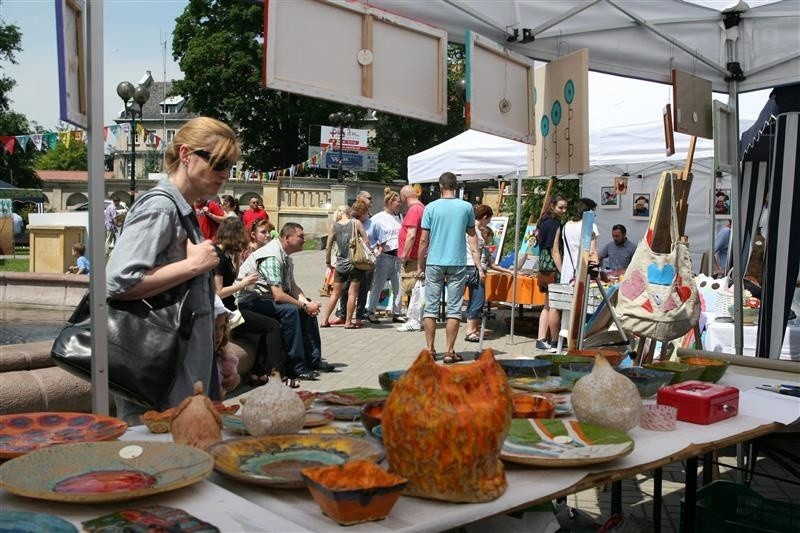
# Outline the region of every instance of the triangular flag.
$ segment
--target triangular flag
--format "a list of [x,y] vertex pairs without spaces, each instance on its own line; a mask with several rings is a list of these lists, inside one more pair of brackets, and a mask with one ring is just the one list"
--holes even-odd
[[83,141],[84,137],[84,132],[81,130],[75,130],[71,132],[72,134],[72,139],[79,142]]
[[23,135],[21,136],[17,136],[17,141],[24,153],[25,150],[26,152],[26,147],[30,139],[30,135]]
[[32,134],[30,137],[36,149],[40,151],[42,150],[43,135],[41,134]]
[[56,147],[58,143],[58,134],[54,132],[49,132],[44,135],[44,138],[47,148],[52,149]]
[[58,135],[59,143],[63,144],[68,147],[69,147],[71,139],[71,136],[69,131],[64,131],[66,132],[62,132],[58,133]]
[[0,142],[3,146],[5,151],[6,151],[10,154],[13,154],[15,144],[16,140],[14,136],[0,136]]
[[120,129],[120,126],[116,124],[114,124],[109,126],[109,130],[113,136],[114,134],[115,138],[118,134]]

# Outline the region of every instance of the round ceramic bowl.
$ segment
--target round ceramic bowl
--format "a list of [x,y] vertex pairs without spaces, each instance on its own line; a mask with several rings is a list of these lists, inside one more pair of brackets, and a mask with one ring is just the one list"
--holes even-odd
[[568,350],[566,353],[567,356],[574,356],[586,358],[589,357],[593,358],[602,354],[611,366],[615,366],[619,365],[625,355],[620,352],[612,350],[594,349],[579,350],[575,349],[573,350]]
[[394,370],[380,373],[378,377],[379,383],[382,389],[387,391],[391,391],[393,387],[397,380],[405,374],[406,370]]
[[670,372],[640,367],[626,367],[628,368],[617,369],[617,371],[629,378],[636,386],[642,398],[649,398],[655,395],[660,387],[669,384],[674,375]]
[[556,407],[554,402],[544,396],[521,393],[516,393],[511,396],[513,405],[512,418],[554,418]]
[[551,362],[541,359],[497,359],[498,364],[502,367],[508,378],[519,377],[546,377],[550,374]]
[[365,403],[361,408],[361,421],[368,433],[371,433],[374,427],[381,424],[384,405],[385,401],[381,400],[382,401],[377,401]]
[[567,363],[559,366],[559,374],[561,377],[563,382],[573,384],[582,377],[590,373],[595,365],[592,363]]
[[320,507],[322,512],[340,524],[347,525],[383,519],[388,515],[407,484],[406,479],[388,472],[371,461],[357,460],[340,465],[316,467],[302,469],[301,473],[314,500]]
[[704,371],[706,367],[698,365],[689,365],[684,363],[668,361],[658,361],[644,365],[644,367],[655,370],[672,372],[673,376],[669,384],[674,384],[691,380],[698,380]]
[[721,360],[707,357],[689,356],[680,357],[681,362],[689,365],[704,366],[705,368],[699,379],[702,381],[713,382],[715,383],[720,380],[725,373],[729,365],[728,361]]
[[587,363],[587,358],[580,356],[574,356],[562,354],[543,354],[535,356],[537,360],[543,360],[551,362],[550,370],[550,374],[554,376],[559,376],[559,366],[563,364],[572,363]]
[[[745,325],[753,325],[758,321],[759,313],[759,308],[742,307],[742,323]],[[732,318],[734,315],[734,306],[729,304],[728,310]]]

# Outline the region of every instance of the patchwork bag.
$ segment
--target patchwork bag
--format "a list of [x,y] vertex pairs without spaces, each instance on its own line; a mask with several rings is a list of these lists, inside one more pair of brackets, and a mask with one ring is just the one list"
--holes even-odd
[[632,333],[658,340],[667,341],[681,337],[697,324],[701,309],[700,302],[691,267],[691,259],[687,245],[683,242],[678,242],[677,215],[673,202],[670,229],[672,244],[670,252],[665,254],[654,252],[651,248],[652,232],[648,231],[644,239],[639,243],[619,288],[616,310],[623,329]]

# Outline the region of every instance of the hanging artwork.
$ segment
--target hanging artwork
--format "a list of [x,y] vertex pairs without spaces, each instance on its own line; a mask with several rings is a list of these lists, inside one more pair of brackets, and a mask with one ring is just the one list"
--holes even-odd
[[718,217],[726,217],[731,215],[731,189],[724,189],[720,188],[715,190],[714,206],[713,204],[714,214]]
[[713,138],[712,103],[712,85],[710,81],[679,70],[672,69],[674,115],[673,119],[674,131],[686,134],[709,139]]
[[665,153],[668,158],[675,153],[675,147],[673,123],[671,107],[671,104],[667,104],[663,110],[663,119],[665,143]]
[[620,196],[617,192],[616,187],[601,187],[600,200],[598,204],[601,208],[608,209],[619,209],[620,205]]
[[633,198],[632,215],[635,218],[649,218],[650,214],[649,208],[650,206],[650,193],[634,193],[632,197]]
[[614,182],[614,186],[617,194],[622,195],[627,194],[628,186],[628,176],[624,175],[615,177]]
[[494,216],[488,224],[488,226],[494,232],[494,236],[491,242],[487,242],[486,245],[490,252],[496,264],[499,263],[504,241],[508,226],[509,216]]
[[534,118],[536,135],[534,145],[529,148],[528,171],[529,176],[536,177],[583,173],[589,169],[588,96],[588,66],[589,56],[588,49],[582,49],[537,69],[534,73]]

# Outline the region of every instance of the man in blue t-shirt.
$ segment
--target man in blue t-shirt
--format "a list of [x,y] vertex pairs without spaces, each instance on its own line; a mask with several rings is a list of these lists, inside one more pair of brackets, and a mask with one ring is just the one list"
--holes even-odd
[[[446,319],[446,332],[447,350],[443,359],[446,364],[462,361],[462,357],[453,350],[460,323],[466,275],[466,249],[465,232],[468,236],[469,246],[475,265],[481,265],[474,224],[475,217],[472,205],[456,197],[457,179],[453,173],[447,172],[439,177],[440,198],[425,207],[421,225],[418,277],[425,277],[425,300],[423,317],[427,348],[436,356],[434,346],[437,316],[443,290],[447,286]],[[478,267],[481,282],[485,273]]]

